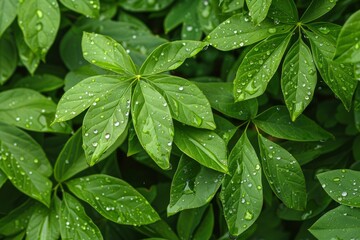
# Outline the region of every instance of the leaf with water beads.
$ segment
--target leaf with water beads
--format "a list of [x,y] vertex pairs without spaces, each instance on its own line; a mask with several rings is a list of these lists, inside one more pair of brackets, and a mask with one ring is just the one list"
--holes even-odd
[[245,131],[232,150],[229,157],[229,173],[231,174],[225,176],[220,194],[224,215],[231,234],[237,236],[247,230],[256,220],[260,214],[263,202],[263,197],[261,177],[261,169],[259,160],[253,147],[248,139]]
[[331,10],[336,4],[337,0],[312,0],[312,1],[307,8],[301,17],[300,21],[304,23],[306,23],[310,22],[319,18]]
[[268,12],[268,17],[272,19],[273,19],[274,23],[281,23],[279,22],[286,23],[291,23],[295,24],[298,20],[298,11],[296,5],[294,1],[284,0],[272,0],[272,2],[270,8]]
[[265,40],[254,46],[246,55],[238,69],[234,81],[234,91],[235,101],[241,101],[257,97],[263,94],[269,82],[280,64],[282,57],[291,38],[292,34],[285,34],[283,35],[276,35]]
[[104,217],[118,224],[135,225],[143,225],[152,223],[161,219],[145,198],[125,181],[103,174],[96,174],[72,180],[66,183],[72,193],[73,193],[78,197],[89,204]]
[[74,11],[84,15],[88,17],[92,17],[93,18],[98,16],[99,14],[100,5],[99,0],[76,0],[78,1],[70,0],[60,0],[61,3],[68,8]]
[[272,0],[246,0],[247,5],[249,9],[249,16],[250,14],[255,25],[257,25],[261,23],[266,17],[269,10],[270,5],[272,4]]

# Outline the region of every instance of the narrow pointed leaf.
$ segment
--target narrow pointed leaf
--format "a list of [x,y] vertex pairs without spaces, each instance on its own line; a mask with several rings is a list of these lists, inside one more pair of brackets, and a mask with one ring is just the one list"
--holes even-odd
[[298,20],[298,11],[296,5],[294,1],[284,0],[272,0],[272,2],[270,8],[268,12],[268,17],[269,17],[274,20],[274,23],[280,23],[278,22],[287,23],[296,23]]
[[272,5],[272,0],[246,0],[247,5],[249,9],[249,15],[253,16],[252,17],[252,19],[255,25],[257,25],[263,21],[266,17],[269,10],[271,3]]
[[98,16],[99,14],[100,5],[99,0],[77,0],[76,2],[71,0],[60,0],[61,3],[68,8],[74,11],[84,15],[88,17],[92,17],[93,18]]
[[0,85],[2,85],[11,77],[15,70],[17,66],[17,62],[18,62],[16,46],[15,45],[12,38],[7,34],[6,34],[0,38],[0,67],[1,65],[0,72]]
[[254,46],[246,55],[238,69],[234,81],[234,91],[235,101],[241,101],[257,97],[264,93],[269,82],[280,64],[282,57],[291,38],[292,34],[287,34],[285,35],[280,35],[271,37]]
[[16,18],[17,12],[18,1],[16,0],[4,0],[0,1],[0,9],[4,10],[2,11],[0,11],[0,38],[2,35],[5,31],[10,25],[14,20]]
[[229,157],[229,175],[226,175],[224,179],[220,195],[224,211],[224,215],[231,234],[237,236],[239,235],[251,227],[259,216],[262,209],[263,199],[261,176],[261,169],[259,160],[253,147],[247,137],[246,132],[244,132],[232,150]]
[[319,18],[330,11],[336,4],[337,0],[312,0],[311,4],[309,5],[303,14],[300,20],[302,22],[306,23],[310,22]]

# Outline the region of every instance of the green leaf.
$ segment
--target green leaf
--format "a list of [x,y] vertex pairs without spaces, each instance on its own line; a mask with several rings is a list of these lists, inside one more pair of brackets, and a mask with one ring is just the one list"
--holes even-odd
[[18,0],[4,0],[0,1],[0,9],[2,9],[2,11],[0,11],[0,38],[2,35],[5,31],[11,24],[14,20],[17,14]]
[[275,137],[295,141],[318,141],[327,139],[333,136],[328,132],[323,129],[313,121],[305,116],[304,115],[300,115],[295,122],[292,122],[290,118],[286,108],[283,106],[274,106],[265,111],[257,116],[253,121],[256,126],[268,134]]
[[119,0],[119,5],[125,9],[129,11],[142,12],[155,11],[159,11],[165,8],[171,4],[174,0],[135,0],[131,1],[121,0],[120,2]]
[[341,204],[346,205],[352,207],[360,207],[360,196],[358,192],[358,185],[360,182],[360,172],[352,170],[346,169],[340,170],[334,170],[321,173],[317,175],[317,177],[322,185],[323,188],[331,198]]
[[294,23],[298,22],[298,11],[296,5],[293,0],[272,0],[272,2],[270,8],[268,12],[268,17],[269,17],[274,20],[274,23],[280,23],[278,22],[287,23]]
[[[1,51],[0,58],[0,86],[4,84],[12,75],[16,69],[18,60],[16,47],[14,43],[12,38],[8,35],[5,35],[0,38],[0,53]],[[0,22],[1,24],[1,19]]]
[[194,56],[204,48],[208,44],[200,41],[182,40],[180,41],[175,41],[163,44],[158,47],[152,52],[150,54],[142,65],[140,69],[140,74],[145,75],[149,75],[153,74],[160,73],[178,68],[186,59]]
[[352,63],[360,62],[360,9],[358,11],[352,14],[347,20],[341,30],[337,40],[336,52],[335,56],[337,62]]
[[196,9],[196,5],[197,1],[188,0],[185,0],[181,1],[177,1],[176,3],[170,10],[167,14],[164,20],[164,27],[165,33],[168,33],[179,25],[185,21],[186,15],[184,15],[184,12],[188,11],[194,8]]
[[61,239],[77,239],[90,240],[103,239],[103,238],[99,229],[87,215],[82,204],[78,200],[68,193],[64,192],[61,204],[60,215],[59,215]]
[[52,169],[40,145],[27,134],[19,129],[18,128],[0,123],[0,150],[0,156],[2,160],[0,162],[0,169],[6,174],[8,178],[15,187],[25,194],[43,203],[48,207],[50,204],[50,196],[52,188],[52,182],[47,178],[52,174]]
[[[197,8],[194,14],[198,18],[201,28],[204,33],[208,34],[217,26],[221,23],[224,19],[219,7],[219,1],[217,0],[210,0],[208,1],[196,1],[197,3]],[[240,5],[244,5],[243,0],[239,0],[241,1],[237,1]],[[230,16],[228,15],[223,15],[226,17]]]
[[195,84],[185,79],[178,77],[167,75],[156,75],[158,76],[149,77],[149,82],[159,89],[162,94],[165,98],[170,108],[171,114],[173,118],[185,124],[199,128],[204,128],[212,130],[216,127],[214,121],[212,113],[209,102],[205,96]]
[[214,115],[215,118],[214,119],[217,126],[218,127],[214,130],[225,142],[227,146],[229,142],[232,138],[236,132],[238,128],[231,122],[225,118],[217,115]]
[[174,141],[177,147],[183,152],[191,158],[192,158],[204,166],[227,174],[228,169],[227,158],[227,152],[226,145],[223,139],[214,132],[212,131],[177,125],[175,134]]
[[0,93],[0,121],[9,124],[14,125],[29,130],[43,132],[53,132],[70,133],[72,130],[68,124],[58,123],[51,125],[51,121],[53,120],[56,108],[56,104],[50,99],[31,89],[14,88]]
[[54,75],[48,74],[38,74],[40,75],[29,76],[20,79],[13,84],[13,88],[27,88],[32,89],[39,92],[49,92],[58,89],[64,85],[64,81],[58,77]]
[[[292,26],[290,25],[275,24],[270,20],[264,20],[259,27],[259,25],[255,26],[248,15],[242,13],[240,14],[236,14],[231,17],[222,23],[218,26],[207,36],[206,41],[210,43],[214,47],[218,49],[223,51],[227,51],[245,46],[247,46],[262,40],[272,35],[285,33],[290,31]],[[274,47],[272,47],[265,50],[274,49]]]
[[205,212],[206,208],[206,206],[203,207],[190,210],[185,210],[180,213],[179,216],[177,223],[177,229],[178,235],[181,240],[192,239],[192,236],[195,230],[199,225]]
[[272,5],[272,0],[246,0],[247,5],[249,9],[249,14],[252,18],[252,20],[254,23],[256,25],[260,24],[266,17],[269,10],[271,3]]
[[159,216],[143,196],[127,183],[122,180],[103,174],[96,174],[72,180],[66,183],[67,185],[72,193],[73,193],[78,197],[88,203],[103,216],[108,219],[119,224],[134,225],[142,225],[152,223],[160,220]]
[[321,239],[330,239],[334,238],[341,239],[356,239],[360,231],[360,209],[356,208],[352,208],[345,206],[341,205],[334,209],[327,212],[318,220],[313,224],[309,230],[316,238]]
[[193,235],[193,240],[198,240],[211,239],[214,229],[214,211],[212,205],[209,205],[208,209],[206,211],[203,216],[203,218],[201,222]]
[[211,201],[221,184],[222,179],[224,174],[218,172],[211,169],[205,167],[199,164],[195,161],[185,155],[182,155],[176,171],[174,176],[172,180],[170,194],[170,202],[168,206],[167,211],[168,215],[172,215],[182,210],[200,207]]
[[229,157],[229,175],[226,175],[223,181],[220,198],[222,202],[224,215],[231,235],[238,236],[251,227],[259,216],[263,205],[263,198],[261,176],[261,169],[259,160],[254,149],[249,140],[245,131],[232,150]]
[[301,114],[311,101],[312,100],[317,81],[316,69],[310,50],[304,42],[300,38],[291,48],[288,52],[284,60],[282,69],[281,86],[284,97],[285,102],[290,114],[292,121],[295,121],[297,117]]
[[77,0],[76,2],[71,0],[60,0],[61,3],[68,8],[74,11],[84,15],[88,17],[92,17],[93,18],[98,16],[99,14],[100,5],[99,0]]
[[234,81],[234,95],[236,101],[241,101],[257,97],[263,94],[269,82],[279,66],[283,55],[291,38],[292,34],[285,34],[271,37],[263,41],[256,45],[246,54],[244,59],[238,69]]
[[58,4],[55,0],[51,2],[47,0],[34,0],[32,1],[20,1],[18,9],[18,23],[24,35],[25,41],[32,51],[37,54],[42,56],[42,59],[45,59],[45,56],[55,39],[60,23],[60,12]]
[[300,20],[301,22],[306,23],[310,22],[319,18],[330,11],[336,4],[337,0],[312,0],[312,1],[303,14]]
[[6,181],[7,181],[7,177],[5,173],[0,169],[0,190],[1,188]]
[[306,208],[307,196],[304,176],[301,167],[292,155],[280,146],[263,137],[259,133],[258,138],[263,170],[272,190],[279,199],[289,208],[297,210],[303,210]]
[[224,13],[230,13],[239,9],[242,9],[244,6],[244,0],[236,1],[238,0],[220,0],[219,3],[220,8],[221,6],[221,11]]
[[131,104],[131,110],[132,118],[135,130],[141,144],[145,150],[156,163],[163,169],[167,169],[170,167],[169,160],[174,133],[170,110],[164,97],[149,84],[142,80],[140,80],[135,88]]
[[82,49],[84,58],[89,62],[95,65],[108,70],[121,74],[125,74],[131,76],[136,74],[136,68],[131,58],[126,51],[120,44],[110,37],[95,33],[90,33],[84,32],[82,39]]

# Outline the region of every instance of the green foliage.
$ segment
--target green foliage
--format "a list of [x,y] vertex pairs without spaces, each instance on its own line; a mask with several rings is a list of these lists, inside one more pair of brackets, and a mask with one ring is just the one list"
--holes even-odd
[[87,0],[1,0],[0,8],[0,239],[192,239],[357,239],[359,235],[360,133],[360,91],[357,84],[360,79],[360,8],[359,1],[313,0],[302,1],[272,0],[151,0],[114,1]]

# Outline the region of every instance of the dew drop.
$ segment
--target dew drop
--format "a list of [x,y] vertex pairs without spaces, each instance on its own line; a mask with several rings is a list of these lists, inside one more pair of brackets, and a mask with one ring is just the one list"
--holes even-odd
[[269,27],[268,32],[272,34],[276,33],[277,29],[276,31],[276,28],[270,28]]
[[251,212],[247,211],[246,210],[244,217],[245,220],[249,220],[249,221],[253,219],[253,214]]
[[106,134],[105,135],[105,139],[107,139],[107,141],[110,137],[110,134],[108,133]]

